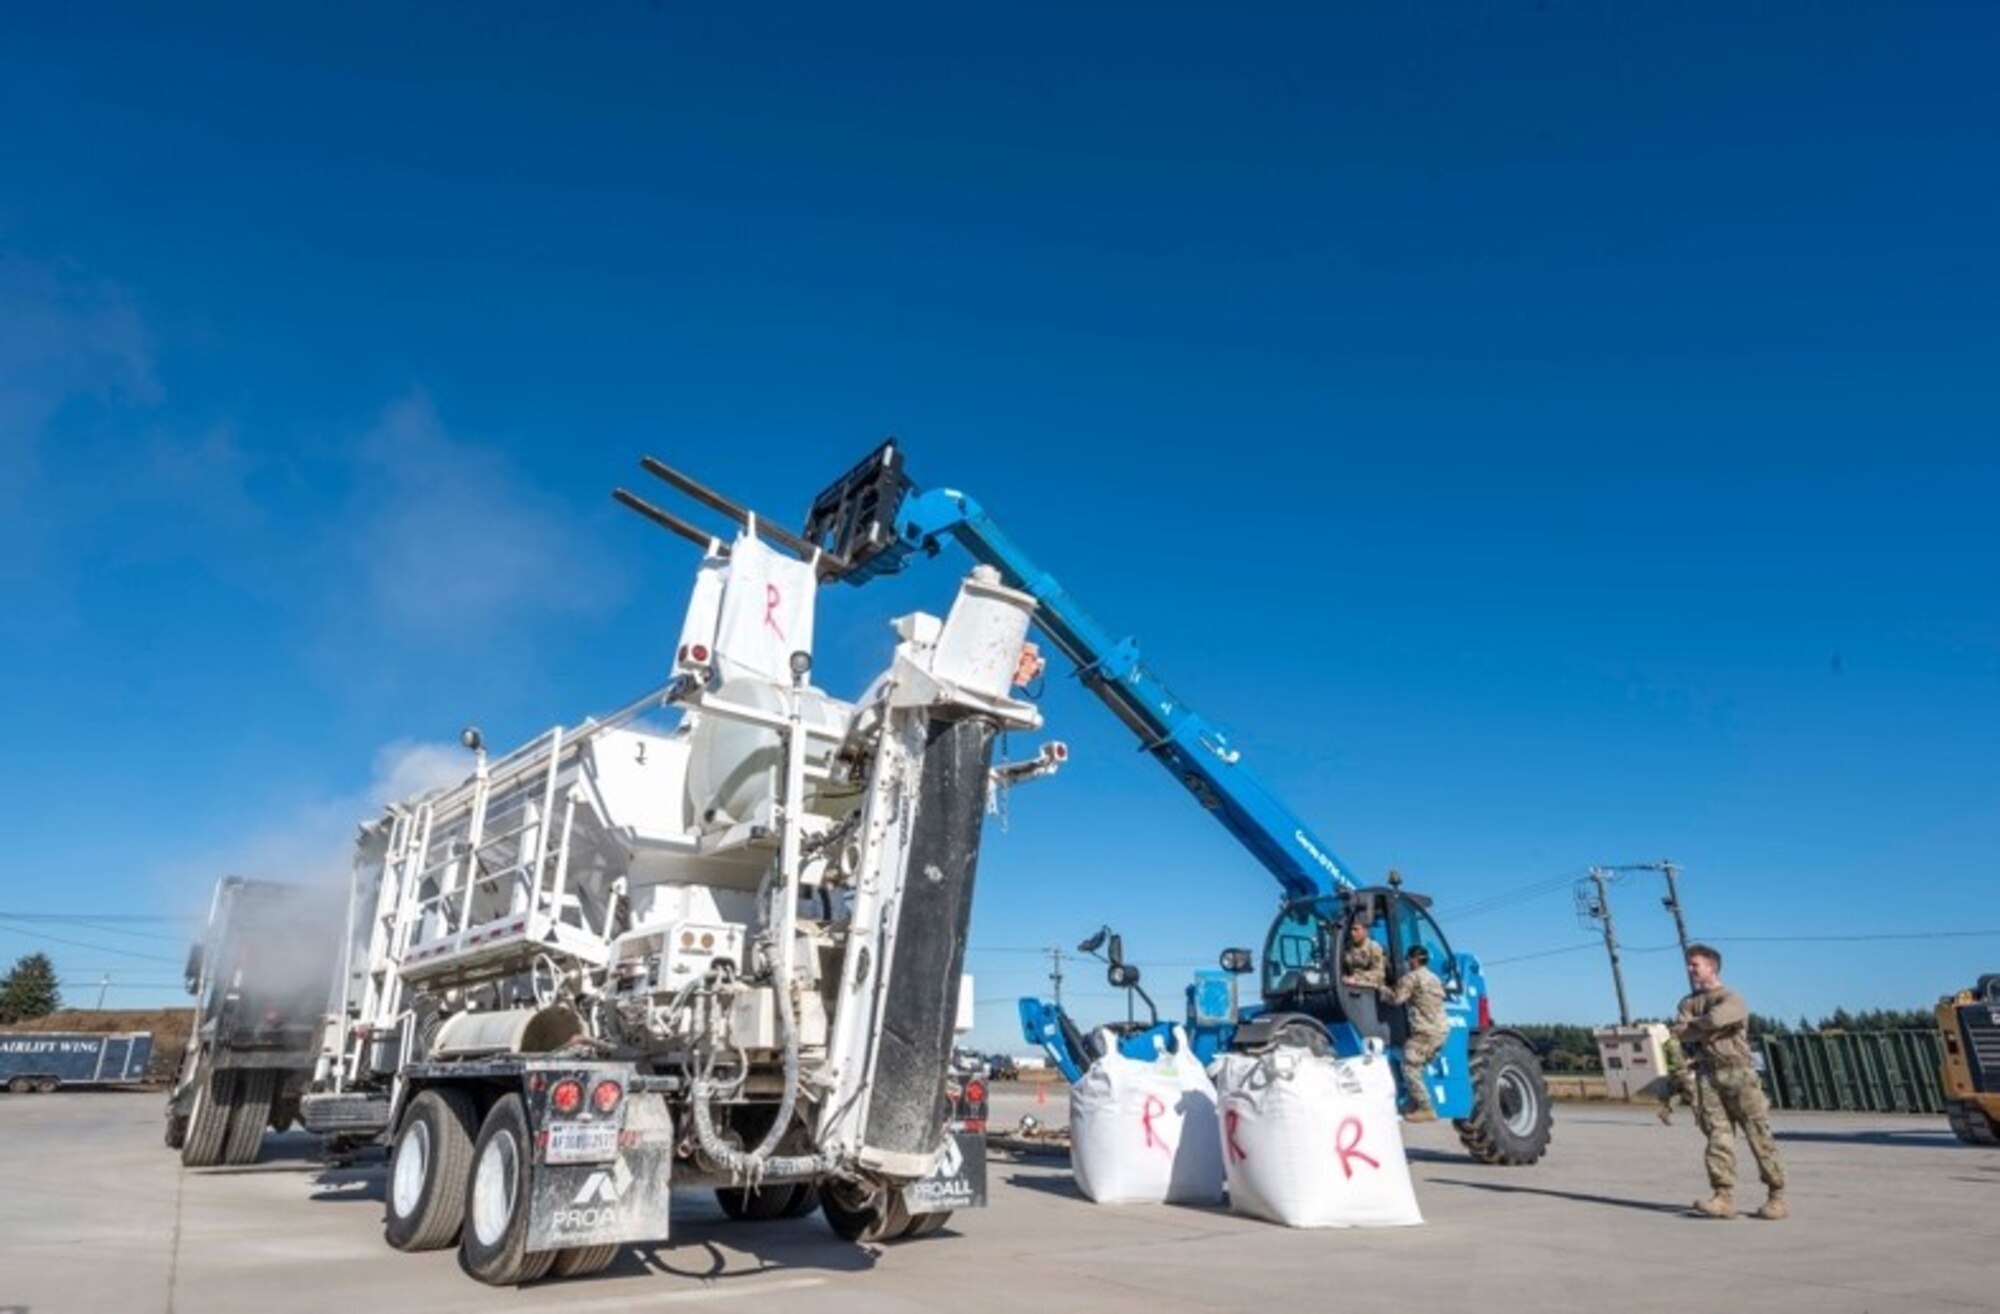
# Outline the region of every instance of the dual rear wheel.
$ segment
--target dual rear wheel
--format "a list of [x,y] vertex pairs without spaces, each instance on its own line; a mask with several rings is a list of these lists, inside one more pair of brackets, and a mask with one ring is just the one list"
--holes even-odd
[[464,1270],[488,1285],[519,1285],[547,1276],[578,1277],[601,1271],[616,1259],[621,1247],[613,1244],[534,1252],[527,1251],[529,1167],[533,1149],[521,1096],[503,1095],[481,1117],[470,1095],[453,1089],[430,1089],[414,1098],[399,1130],[392,1151],[384,1231],[389,1244],[404,1251],[436,1250],[457,1243]]

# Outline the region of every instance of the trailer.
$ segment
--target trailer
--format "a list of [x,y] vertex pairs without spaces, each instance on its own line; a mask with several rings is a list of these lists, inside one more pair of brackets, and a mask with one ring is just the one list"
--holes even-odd
[[138,1084],[145,1079],[154,1044],[151,1032],[103,1034],[44,1032],[0,1032],[0,1087],[11,1093],[52,1093],[65,1087],[95,1087]]
[[668,682],[610,715],[552,729],[512,752],[491,756],[478,729],[463,733],[471,770],[459,785],[395,803],[360,831],[349,901],[347,942],[316,1070],[299,1118],[337,1149],[384,1142],[391,1150],[384,1239],[405,1252],[457,1246],[464,1271],[494,1286],[589,1274],[609,1264],[624,1243],[666,1240],[672,1192],[711,1189],[730,1217],[751,1221],[820,1212],[841,1237],[872,1242],[922,1237],[984,1198],[984,1080],[949,1071],[982,827],[994,790],[1053,772],[1065,753],[1057,744],[1022,762],[995,762],[1001,733],[1039,728],[1040,712],[1014,694],[1033,602],[982,568],[963,580],[945,618],[917,612],[892,622],[887,665],[851,699],[812,683],[817,553],[743,508],[704,497],[738,526],[727,541],[642,502],[647,516],[703,548]]

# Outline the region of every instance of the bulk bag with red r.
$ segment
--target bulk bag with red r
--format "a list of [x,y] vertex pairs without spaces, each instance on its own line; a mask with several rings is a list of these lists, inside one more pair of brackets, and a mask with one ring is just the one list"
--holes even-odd
[[1100,1204],[1174,1203],[1215,1204],[1222,1200],[1224,1178],[1214,1088],[1181,1028],[1175,1027],[1171,1046],[1157,1037],[1152,1059],[1133,1059],[1117,1053],[1117,1039],[1106,1030],[1096,1036],[1101,1053],[1069,1095],[1073,1174],[1083,1195]]
[[1221,1055],[1212,1069],[1219,1095],[1222,1146],[1232,1210],[1294,1227],[1380,1227],[1422,1224],[1405,1155],[1386,1058],[1375,1054],[1349,1060],[1314,1055],[1302,1048],[1282,1047],[1261,1056]]

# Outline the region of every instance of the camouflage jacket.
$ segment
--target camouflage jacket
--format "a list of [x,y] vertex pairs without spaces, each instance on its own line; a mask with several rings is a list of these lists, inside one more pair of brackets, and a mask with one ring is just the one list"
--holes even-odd
[[1351,980],[1362,987],[1381,987],[1386,979],[1386,955],[1381,945],[1372,939],[1366,939],[1360,945],[1344,944],[1340,958],[1341,975],[1344,981]]
[[1740,995],[1722,985],[1710,990],[1690,993],[1680,1003],[1673,1033],[1681,1040],[1691,1065],[1699,1069],[1752,1068],[1754,1064],[1748,1033],[1749,1010]]
[[1407,971],[1384,995],[1390,1003],[1406,1005],[1409,1028],[1413,1035],[1443,1037],[1449,1030],[1444,1009],[1444,990],[1438,977],[1426,967],[1416,967]]

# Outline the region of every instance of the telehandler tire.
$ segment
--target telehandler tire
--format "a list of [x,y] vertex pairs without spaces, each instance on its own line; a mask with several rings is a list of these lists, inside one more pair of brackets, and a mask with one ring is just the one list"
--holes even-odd
[[1474,1104],[1472,1116],[1454,1122],[1462,1143],[1476,1161],[1489,1164],[1517,1166],[1535,1164],[1545,1155],[1552,1136],[1552,1106],[1538,1060],[1522,1039],[1503,1031],[1478,1032],[1472,1039],[1470,1062]]
[[474,1141],[480,1119],[471,1097],[456,1089],[434,1089],[421,1092],[411,1103],[393,1144],[385,1201],[384,1236],[390,1246],[408,1253],[440,1249],[458,1242],[464,1220]]

